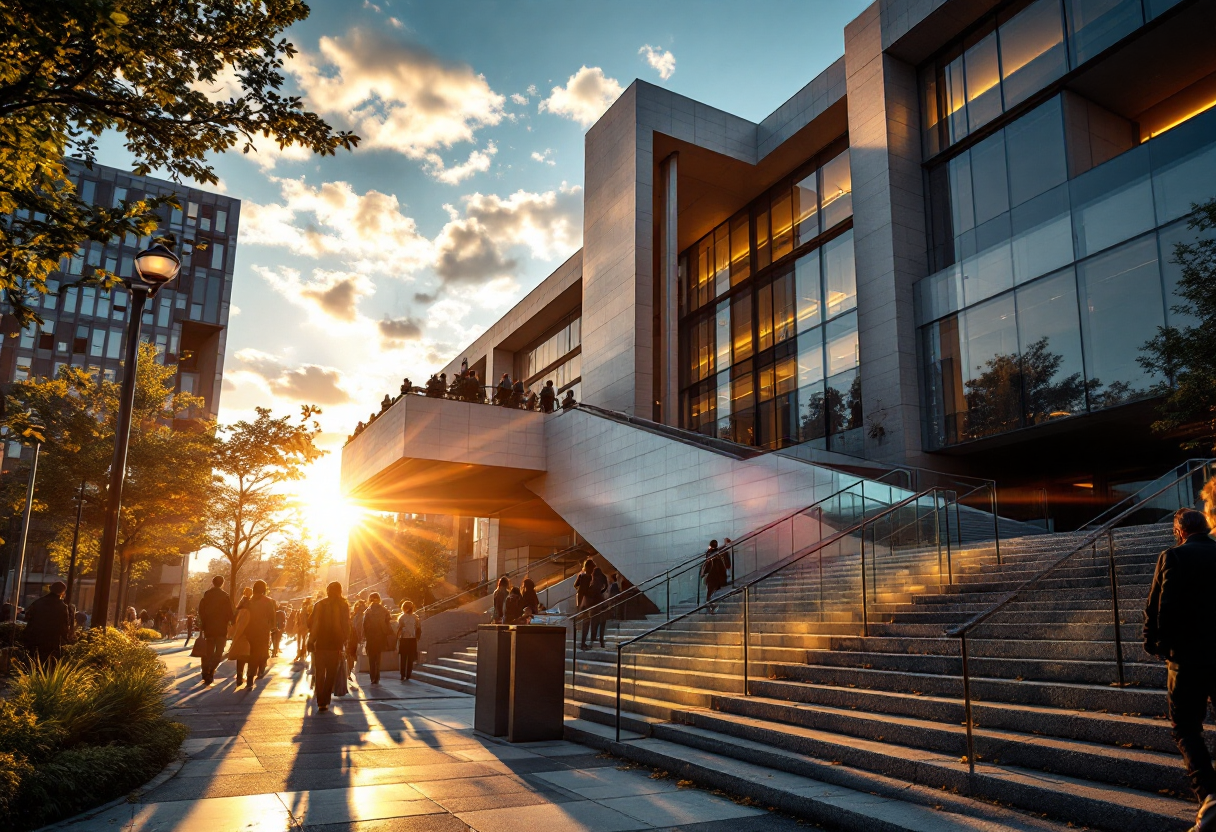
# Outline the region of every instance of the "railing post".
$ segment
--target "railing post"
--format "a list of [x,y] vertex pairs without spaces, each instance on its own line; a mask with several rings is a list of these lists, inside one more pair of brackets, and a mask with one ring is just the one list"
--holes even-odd
[[960,634],[960,648],[961,656],[966,735],[966,751],[970,774],[975,775],[975,755],[973,733],[972,702],[970,690],[969,663],[966,632]]
[[1116,653],[1117,677],[1118,686],[1125,687],[1124,668],[1122,649],[1121,628],[1118,593],[1118,586],[1113,537],[1113,530],[1108,530],[1108,554],[1112,600],[1112,605],[1114,629],[1114,641]]
[[671,619],[671,599],[670,592],[671,582],[670,569],[665,577],[666,601],[666,617],[669,622]]
[[862,613],[863,615],[863,637],[868,637],[868,622],[867,599],[866,574],[865,538],[866,528],[866,524],[863,522],[860,532],[861,564]]
[[618,642],[617,649],[616,688],[616,700],[615,731],[616,741],[620,743],[621,725],[621,701],[622,657],[622,644]]
[[990,497],[990,504],[993,516],[994,530],[994,536],[997,566],[1002,565],[1002,558],[1000,548],[999,515],[998,514],[998,502],[995,483],[989,485]]
[[572,625],[572,658],[571,681],[571,698],[576,699],[577,675],[578,626],[578,613],[571,617]]
[[[947,501],[945,509],[946,535],[946,558],[948,581],[948,585],[953,585],[952,570],[952,556],[950,536],[950,528],[949,511],[950,507],[949,498],[949,492],[945,492],[945,498]],[[955,505],[957,509],[958,500],[956,493]]]
[[750,588],[745,587],[743,594],[743,660],[744,696],[750,695],[749,676],[749,641],[750,623],[749,602]]

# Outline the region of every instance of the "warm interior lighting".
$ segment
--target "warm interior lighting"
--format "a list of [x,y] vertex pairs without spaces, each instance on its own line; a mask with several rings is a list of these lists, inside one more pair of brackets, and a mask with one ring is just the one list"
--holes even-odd
[[1204,104],[1197,109],[1178,119],[1166,126],[1151,132],[1149,137],[1153,138],[1199,115],[1216,106],[1216,100],[1212,100]]
[[1079,482],[1077,483],[1073,483],[1074,488],[1075,487],[1089,489],[1093,490],[1093,483],[1085,482]]

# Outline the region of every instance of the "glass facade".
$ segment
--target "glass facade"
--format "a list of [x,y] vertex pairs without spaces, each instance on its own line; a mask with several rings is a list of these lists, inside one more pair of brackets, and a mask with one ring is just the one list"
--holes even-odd
[[[183,263],[178,279],[158,293],[145,307],[142,338],[161,347],[161,360],[179,364],[179,389],[205,397],[211,416],[217,412],[239,219],[239,201],[220,195],[149,178],[130,175],[98,164],[90,171],[81,163],[68,159],[78,192],[84,200],[117,208],[123,201],[177,193],[182,209],[163,208],[160,228],[174,232],[180,240],[206,241],[206,248],[195,248],[184,242],[178,248]],[[123,277],[134,276],[133,256],[150,244],[150,238],[129,236],[106,243],[88,242],[48,280],[48,292],[37,301],[44,324],[22,331],[14,346],[6,343],[3,358],[4,380],[19,380],[34,376],[52,376],[64,365],[91,369],[111,381],[118,376],[130,300],[129,292],[120,286],[109,292],[96,286],[76,285],[96,268],[105,268]]]
[[1174,245],[1196,239],[1185,221],[1194,204],[1216,197],[1216,109],[1207,111],[1096,166],[1076,164],[1066,118],[1067,100],[1058,95],[929,173],[931,259],[939,271],[915,285],[924,365],[927,447],[938,448],[1068,416],[1099,410],[1145,397],[1160,380],[1147,374],[1137,361],[1142,346],[1164,323],[1187,324],[1186,310],[1174,310],[1178,267],[1170,262]]
[[859,456],[863,451],[856,306],[856,274],[853,252],[851,176],[848,151],[843,139],[685,251],[680,258],[682,425],[686,428],[749,445],[777,448],[804,441]]
[[1024,102],[1069,72],[1106,50],[1179,2],[1175,0],[1035,0],[1011,3],[980,21],[973,30],[944,49],[935,60],[922,69],[920,77],[925,156],[932,157],[992,121],[998,116]]
[[[523,367],[516,367],[516,376],[524,378],[527,389],[538,393],[550,380],[561,395],[567,390],[573,390],[576,400],[580,398],[581,390],[581,312],[574,312],[569,315],[547,334],[522,352]],[[497,385],[498,379],[492,379],[488,383]]]

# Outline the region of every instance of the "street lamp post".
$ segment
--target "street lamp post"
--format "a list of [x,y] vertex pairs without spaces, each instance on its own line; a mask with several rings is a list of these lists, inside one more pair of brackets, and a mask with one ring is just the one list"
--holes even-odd
[[70,605],[73,601],[73,593],[76,582],[77,560],[78,554],[79,534],[82,517],[84,494],[86,481],[82,480],[79,491],[77,512],[73,534],[69,567],[67,579],[67,588],[65,594],[65,599]]
[[128,282],[132,297],[125,353],[125,367],[121,391],[105,516],[99,554],[92,624],[103,627],[107,624],[122,492],[124,484],[137,371],[137,364],[143,314],[146,303],[161,287],[175,279],[180,271],[180,260],[169,248],[158,242],[135,257],[136,278]]
[[24,569],[29,527],[40,452],[41,442],[35,442],[34,453],[27,489],[24,511],[18,565],[15,577],[15,591],[11,609],[10,647],[15,645],[17,613],[20,604],[22,580]]

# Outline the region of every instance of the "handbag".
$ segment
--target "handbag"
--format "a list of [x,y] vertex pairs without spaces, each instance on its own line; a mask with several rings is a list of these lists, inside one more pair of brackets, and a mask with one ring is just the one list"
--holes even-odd
[[190,656],[194,658],[202,658],[208,654],[207,648],[209,647],[208,641],[205,636],[200,634],[196,639],[195,644],[191,651]]
[[348,671],[345,657],[340,659],[335,675],[333,695],[338,696],[344,696],[348,695],[349,691],[347,680]]

